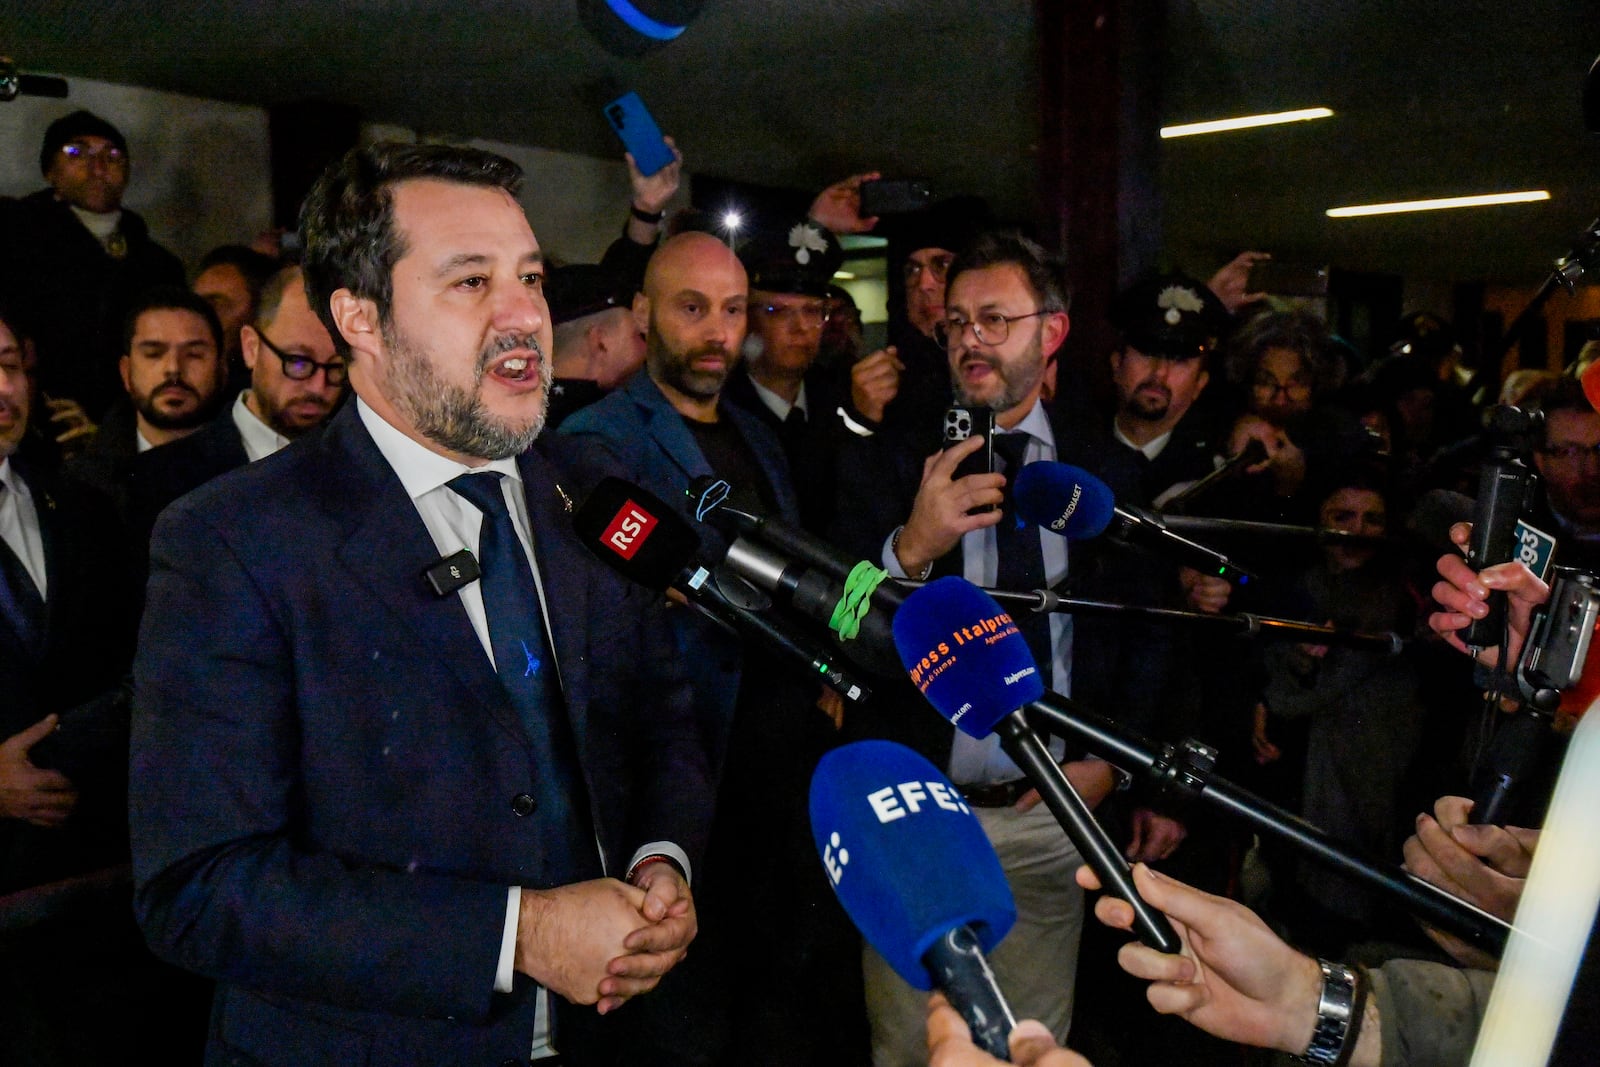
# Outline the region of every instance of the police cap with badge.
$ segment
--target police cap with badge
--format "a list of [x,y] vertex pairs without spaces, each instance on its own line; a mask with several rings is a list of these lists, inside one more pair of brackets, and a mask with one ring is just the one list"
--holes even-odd
[[595,264],[574,264],[552,268],[545,278],[544,289],[553,325],[558,325],[615,308],[630,309],[639,287],[619,272]]
[[738,254],[747,272],[751,289],[769,292],[797,294],[826,298],[833,276],[843,261],[843,249],[830,230],[808,217],[788,224],[763,227],[738,247]]
[[1231,329],[1234,320],[1219,298],[1202,282],[1183,273],[1167,273],[1140,281],[1121,292],[1114,300],[1110,312],[1110,319],[1126,345],[1149,357],[1172,359],[1206,358],[1222,344]]

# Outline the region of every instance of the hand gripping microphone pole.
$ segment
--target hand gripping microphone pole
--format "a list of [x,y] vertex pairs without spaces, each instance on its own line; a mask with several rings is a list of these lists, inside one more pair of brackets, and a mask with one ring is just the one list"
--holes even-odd
[[1104,887],[1133,906],[1135,934],[1147,945],[1167,953],[1181,952],[1181,942],[1164,915],[1148,906],[1133,888],[1130,868],[1019,710],[1044,695],[1044,686],[1025,639],[1009,615],[979,588],[960,578],[948,577],[926,585],[909,596],[894,620],[894,642],[912,681],[935,708],[966,734],[980,739],[996,733],[1005,752],[1024,772]]

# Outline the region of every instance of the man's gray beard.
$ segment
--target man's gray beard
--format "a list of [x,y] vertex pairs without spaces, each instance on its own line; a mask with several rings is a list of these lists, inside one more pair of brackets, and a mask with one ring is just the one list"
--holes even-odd
[[[1038,371],[1027,380],[1013,380],[1002,375],[1003,389],[1000,396],[986,402],[997,413],[1011,410],[1023,402],[1038,383],[1042,381],[1044,372],[1043,361],[1034,364]],[[958,402],[966,406],[974,406],[985,402],[977,400],[965,393],[959,371],[953,371],[952,376],[953,393]],[[995,370],[998,375],[1002,373],[998,365]]]
[[492,359],[512,349],[525,348],[536,352],[542,388],[538,412],[528,425],[520,429],[495,418],[486,408],[479,393],[465,390],[440,378],[423,352],[418,351],[400,331],[390,325],[384,329],[384,339],[390,350],[388,389],[391,400],[423,436],[451,452],[488,460],[508,458],[527,451],[544,427],[552,378],[550,360],[536,337],[511,335],[500,339],[480,353],[473,379],[480,382]]

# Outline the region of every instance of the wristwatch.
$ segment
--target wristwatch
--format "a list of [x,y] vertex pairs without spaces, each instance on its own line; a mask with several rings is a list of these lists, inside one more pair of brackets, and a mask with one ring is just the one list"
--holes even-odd
[[1298,1058],[1304,1062],[1322,1067],[1340,1067],[1348,1061],[1353,1050],[1365,999],[1365,987],[1356,971],[1346,965],[1319,959],[1318,964],[1323,977],[1318,1006],[1318,1018],[1308,1047]]

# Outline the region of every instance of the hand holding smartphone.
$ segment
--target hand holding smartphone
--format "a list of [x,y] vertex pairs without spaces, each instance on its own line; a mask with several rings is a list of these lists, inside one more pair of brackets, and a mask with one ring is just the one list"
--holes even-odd
[[657,124],[637,93],[632,91],[607,104],[604,109],[605,117],[631,155],[640,173],[647,177],[660,171],[676,159],[671,147],[667,144]]

